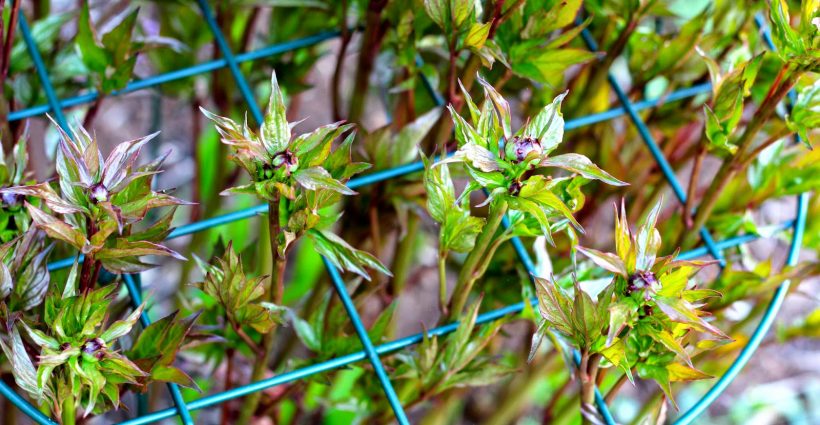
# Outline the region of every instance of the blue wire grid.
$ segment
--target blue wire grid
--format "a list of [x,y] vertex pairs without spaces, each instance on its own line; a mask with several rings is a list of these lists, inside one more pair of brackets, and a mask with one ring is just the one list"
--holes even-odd
[[[189,412],[210,407],[260,391],[367,360],[371,363],[398,423],[409,424],[408,419],[379,358],[422,342],[424,335],[419,333],[374,346],[370,339],[340,274],[327,260],[323,259],[334,287],[362,343],[362,350],[225,391],[202,397],[185,403],[176,384],[167,384],[175,407],[145,413],[145,403],[139,403],[139,416],[121,423],[133,425],[153,423],[165,419],[177,417],[185,424],[194,424]],[[215,39],[223,57],[187,68],[133,81],[124,88],[111,94],[115,96],[153,87],[165,83],[225,68],[229,69],[256,122],[262,122],[263,115],[246,80],[238,67],[238,63],[257,60],[314,45],[338,36],[338,31],[327,32],[265,47],[251,52],[234,55],[220,29],[206,0],[196,0],[199,8]],[[622,107],[566,121],[565,130],[571,130],[628,115],[681,204],[686,204],[686,194],[638,112],[711,92],[711,84],[702,84],[679,90],[660,98],[631,102],[611,73],[608,80]],[[749,360],[767,333],[788,291],[789,282],[785,281],[776,290],[750,340],[729,368],[703,397],[677,419],[676,424],[690,424],[723,392]],[[59,126],[68,132],[68,126],[62,109],[94,101],[99,96],[95,91],[61,100],[57,97],[24,15],[20,11],[19,28],[46,95],[47,103],[9,113],[9,122],[51,112]],[[184,225],[171,232],[167,239],[175,238],[268,213],[268,205],[256,206]],[[722,251],[757,240],[760,236],[750,234],[714,241],[706,228],[699,230],[705,245],[680,254],[680,259],[691,259],[709,254],[724,266]],[[809,193],[798,195],[796,219],[779,224],[776,230],[792,229],[793,235],[787,259],[787,265],[796,265],[805,227]],[[347,185],[353,189],[422,171],[424,167],[420,161],[350,179]],[[38,424],[57,424],[0,380],[0,393]],[[537,299],[531,299],[480,314],[475,323],[479,325],[492,322],[522,312],[528,304],[537,305]],[[535,266],[522,241],[516,237],[511,242],[521,262],[531,277],[535,275]],[[139,275],[122,275],[134,307],[142,303]],[[596,405],[606,424],[616,423],[596,388]],[[444,336],[457,330],[458,321],[426,331],[428,336]],[[71,266],[76,258],[66,258],[48,264],[49,271]],[[758,15],[756,21],[768,46],[774,49],[763,19]],[[590,50],[597,51],[597,43],[585,29],[581,34]],[[425,85],[436,104],[443,105],[443,98],[425,81]],[[143,312],[140,321],[143,327],[151,324],[147,313]],[[502,225],[510,226],[506,216]]]

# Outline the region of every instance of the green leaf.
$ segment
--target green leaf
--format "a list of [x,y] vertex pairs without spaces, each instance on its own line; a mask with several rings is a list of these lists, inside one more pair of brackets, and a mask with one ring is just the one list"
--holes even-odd
[[104,73],[109,62],[108,54],[98,41],[94,29],[91,25],[90,15],[87,3],[83,3],[77,25],[77,34],[75,42],[78,54],[87,68],[96,73]]
[[543,160],[540,165],[546,167],[557,167],[565,169],[572,172],[577,173],[588,179],[596,179],[614,186],[624,186],[628,184],[615,178],[598,167],[587,157],[576,153],[569,153],[551,157],[549,157]]
[[565,124],[561,110],[561,103],[568,93],[567,90],[554,98],[552,102],[541,110],[532,120],[524,130],[523,135],[532,137],[539,140],[542,150],[542,154],[546,155],[553,151],[563,141],[564,127]]
[[31,217],[34,224],[52,238],[66,242],[75,248],[84,252],[88,250],[88,241],[82,233],[67,223],[47,214],[38,208],[26,202],[26,207]]
[[714,326],[707,322],[700,316],[694,306],[682,299],[677,298],[655,297],[656,304],[672,321],[684,324],[698,331],[710,333],[722,339],[731,340],[731,338]]
[[626,266],[620,258],[613,254],[596,250],[591,248],[586,248],[578,246],[576,249],[587,257],[600,267],[610,272],[626,277],[628,277],[628,274]]
[[[815,134],[813,130],[820,127],[820,79],[811,85],[799,90],[796,101],[793,106],[791,113],[787,118],[787,125],[800,136],[802,142],[811,149],[812,145],[811,136]],[[808,0],[803,1],[808,4]]]
[[652,338],[661,343],[668,349],[672,351],[689,365],[693,367],[691,359],[688,353],[678,340],[667,330],[659,330],[659,331],[651,333]]
[[269,155],[273,155],[283,151],[287,146],[290,141],[291,133],[289,124],[286,117],[286,109],[282,92],[278,84],[275,72],[271,74],[271,92],[263,124],[260,131],[261,141]]
[[129,315],[126,319],[117,321],[113,323],[98,337],[108,344],[129,333],[134,325],[138,320],[144,309],[145,305],[143,303]]
[[130,13],[115,27],[110,31],[102,36],[102,44],[109,53],[110,51],[112,58],[112,64],[116,66],[122,64],[131,57],[136,58],[130,54],[132,46],[131,43],[133,30],[137,20],[139,9],[135,9]]
[[607,347],[611,346],[621,333],[627,326],[632,327],[633,323],[637,316],[637,306],[628,299],[622,299],[613,303],[609,308],[609,326],[606,343]]
[[527,180],[522,186],[518,195],[518,198],[529,200],[548,210],[556,212],[571,222],[575,228],[582,232],[584,231],[581,226],[574,217],[571,210],[567,207],[561,199],[549,189],[549,181],[542,175],[534,175]]
[[661,242],[660,234],[656,228],[656,223],[662,207],[663,200],[661,199],[658,203],[654,205],[635,235],[636,257],[636,269],[643,271],[649,270],[654,263],[657,253],[660,248]]
[[370,268],[392,277],[392,273],[374,256],[366,252],[355,249],[342,239],[331,232],[317,230],[312,228],[307,234],[313,241],[318,252],[325,257],[338,268],[355,273],[370,281],[370,277],[365,268]]
[[772,36],[777,52],[787,57],[794,55],[801,55],[805,53],[805,46],[802,40],[798,34],[790,25],[790,16],[787,0],[770,0],[770,19],[772,23],[771,30]]
[[599,352],[608,361],[617,367],[623,370],[630,382],[634,382],[634,379],[632,375],[630,363],[627,357],[627,349],[623,341],[616,337],[612,342]]
[[714,377],[692,367],[688,367],[678,363],[669,363],[666,367],[670,381],[676,382],[683,381],[690,381],[706,379],[710,379]]
[[187,388],[191,388],[201,392],[198,386],[191,377],[181,370],[175,367],[160,365],[151,370],[151,378],[157,381],[167,382],[171,382]]
[[331,176],[329,172],[323,168],[319,166],[298,170],[293,174],[293,178],[306,189],[311,190],[316,190],[325,189],[335,191],[345,195],[353,195],[357,193],[352,190]]
[[449,0],[424,0],[424,6],[427,13],[434,22],[441,28],[445,28],[445,24],[449,19]]
[[50,395],[50,391],[48,387],[40,387],[37,382],[37,373],[32,362],[27,353],[16,326],[12,326],[9,333],[9,346],[0,337],[0,347],[5,355],[10,364],[10,368],[15,380],[16,384],[33,398],[39,402]]
[[488,36],[491,25],[491,22],[481,23],[476,22],[471,25],[469,30],[463,41],[464,47],[478,49],[483,47]]

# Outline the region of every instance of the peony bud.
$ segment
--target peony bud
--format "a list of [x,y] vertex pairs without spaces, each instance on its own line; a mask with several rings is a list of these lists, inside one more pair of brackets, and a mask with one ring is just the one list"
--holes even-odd
[[515,136],[512,140],[505,145],[505,154],[508,159],[515,162],[521,162],[534,157],[540,157],[543,151],[540,142],[537,138],[526,136],[525,137]]

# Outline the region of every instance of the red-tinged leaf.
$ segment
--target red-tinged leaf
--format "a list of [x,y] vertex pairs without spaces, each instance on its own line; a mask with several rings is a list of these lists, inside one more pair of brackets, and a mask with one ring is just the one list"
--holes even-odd
[[106,247],[97,252],[95,258],[101,260],[105,260],[126,257],[136,257],[148,255],[170,256],[183,261],[187,260],[184,256],[162,245],[147,241],[131,241],[120,239],[117,242],[115,247]]
[[193,379],[183,371],[173,366],[164,366],[160,365],[151,370],[151,378],[158,381],[175,383],[184,387],[193,389],[196,391],[201,392],[201,390]]
[[729,340],[731,338],[714,326],[704,320],[690,303],[680,298],[654,297],[655,302],[662,312],[668,316],[670,320],[688,325],[694,329],[703,332],[708,332],[720,338]]
[[589,248],[586,248],[578,246],[577,248],[578,252],[582,253],[599,266],[610,272],[626,277],[628,277],[627,269],[621,258],[613,254],[604,252]]
[[41,183],[29,186],[19,186],[0,189],[0,193],[7,193],[35,197],[43,200],[49,208],[58,213],[63,214],[70,214],[83,211],[81,209],[62,199],[47,182]]
[[143,145],[157,136],[160,132],[156,132],[147,136],[132,140],[120,143],[111,153],[106,160],[103,169],[102,178],[102,182],[105,187],[111,189],[117,186],[130,173]]
[[656,228],[656,223],[662,207],[663,200],[661,199],[651,210],[635,236],[636,250],[636,270],[649,270],[654,263],[657,252],[660,248],[661,240],[660,235]]
[[558,167],[581,175],[586,178],[599,180],[613,186],[624,186],[628,184],[617,179],[601,169],[585,156],[574,153],[569,153],[551,157],[549,157],[541,161],[540,165],[546,167]]
[[67,223],[60,220],[48,214],[36,207],[26,202],[25,205],[28,210],[34,224],[52,238],[66,242],[77,249],[83,251],[88,249],[89,245],[88,241],[82,233]]

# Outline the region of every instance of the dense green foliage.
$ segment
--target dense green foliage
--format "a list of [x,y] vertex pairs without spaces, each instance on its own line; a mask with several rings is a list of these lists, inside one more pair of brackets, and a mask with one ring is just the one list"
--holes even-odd
[[[374,344],[421,331],[420,343],[380,358],[401,403],[417,423],[602,423],[598,389],[620,422],[661,423],[702,392],[690,383],[721,375],[748,339],[774,289],[788,279],[794,295],[803,281],[820,273],[820,201],[813,195],[803,248],[811,254],[795,265],[784,265],[781,257],[732,244],[720,259],[681,260],[681,252],[703,245],[703,227],[718,241],[740,236],[785,239],[785,198],[820,188],[820,152],[812,149],[820,132],[820,6],[817,0],[754,2],[491,0],[353,0],[212,2],[215,21],[233,52],[258,51],[257,60],[229,69],[227,60],[209,62],[210,73],[183,78],[172,72],[224,55],[192,2],[104,3],[82,1],[75,10],[55,14],[50,1],[3,1],[0,39],[0,377],[63,425],[94,415],[112,423],[141,407],[160,408],[165,384],[179,384],[187,401],[360,351],[362,342],[322,265],[341,278]],[[276,423],[388,423],[393,414],[370,364],[357,363],[221,403],[220,423],[250,423],[268,416]],[[66,111],[75,121],[9,118],[11,112],[50,101],[23,42],[13,31],[22,12],[61,99],[94,89]],[[180,108],[183,116],[159,109],[145,136],[132,139],[136,121],[123,125],[107,107],[132,83],[154,73],[167,75],[150,106]],[[789,324],[779,324],[773,343],[820,335],[818,309]],[[189,146],[174,141],[174,162],[158,152],[157,128],[185,129]],[[142,273],[149,303],[130,307],[122,275]],[[239,210],[244,220],[221,217],[181,241],[167,240],[175,227]],[[521,301],[523,308],[485,324],[481,314]],[[260,122],[248,123],[251,96],[269,101]],[[665,173],[679,176],[687,194],[671,202]],[[295,40],[303,45],[282,55],[258,48]],[[165,317],[145,327],[137,324],[149,308]],[[339,31],[322,44],[305,39],[327,31]],[[17,423],[17,412],[6,403],[2,420]],[[640,110],[621,119],[624,99]],[[362,184],[370,173],[387,173],[390,178]],[[781,253],[786,244],[773,239],[765,249]],[[196,422],[216,422],[217,414],[203,413]],[[641,408],[621,409],[631,394]],[[646,122],[649,134],[638,132],[635,121]],[[532,269],[516,260],[534,256]],[[96,137],[116,133],[117,144]]]

